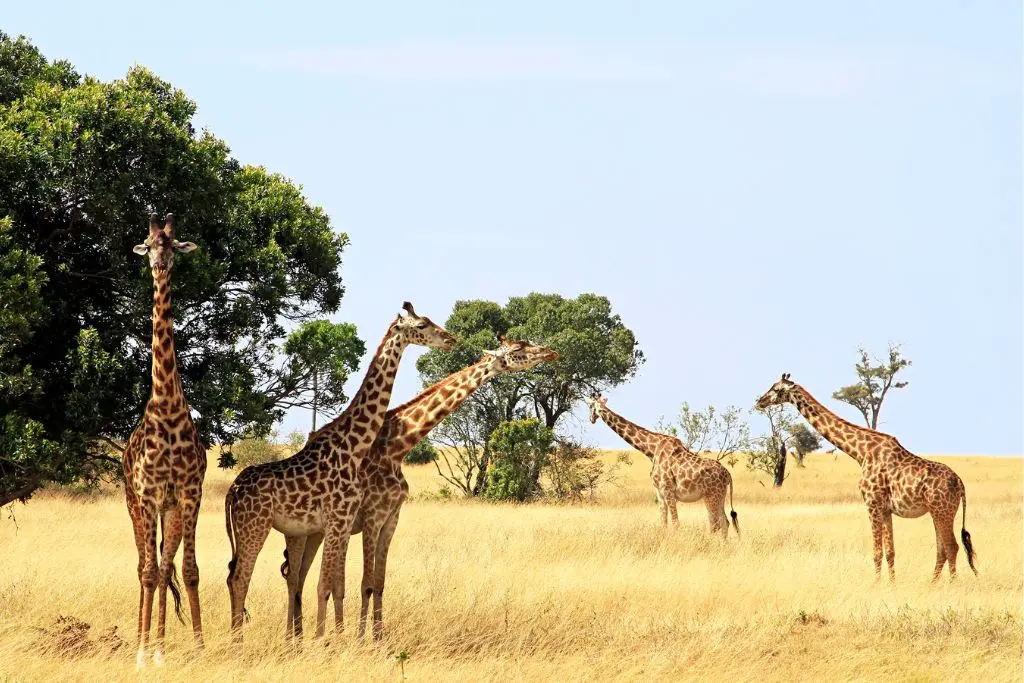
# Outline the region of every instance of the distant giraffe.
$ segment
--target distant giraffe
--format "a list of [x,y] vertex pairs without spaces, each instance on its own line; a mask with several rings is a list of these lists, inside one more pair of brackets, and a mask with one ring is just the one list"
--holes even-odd
[[[364,566],[361,610],[358,636],[364,638],[369,602],[373,597],[373,638],[378,641],[382,634],[382,599],[389,548],[398,523],[400,510],[408,495],[408,486],[402,471],[402,460],[408,452],[484,383],[499,374],[527,370],[540,363],[557,360],[558,354],[550,349],[520,341],[509,341],[500,336],[501,346],[497,351],[486,351],[479,361],[435,384],[408,402],[387,412],[383,426],[369,454],[363,461],[361,472],[363,499],[351,533],[362,533]],[[301,598],[304,582],[323,536],[318,533],[304,539],[289,538],[281,570],[288,583],[289,603],[288,624],[291,635],[302,636]],[[292,565],[297,571],[288,571]]]
[[705,500],[712,534],[721,533],[724,539],[728,536],[729,521],[724,508],[726,489],[729,493],[730,513],[734,528],[739,536],[738,515],[732,507],[733,478],[725,466],[715,459],[701,457],[689,451],[679,439],[670,435],[647,430],[627,420],[607,407],[605,398],[596,396],[584,399],[590,408],[590,421],[595,424],[599,417],[628,443],[652,460],[651,476],[659,502],[662,525],[666,527],[669,513],[674,526],[678,526],[676,503]]
[[847,453],[861,466],[862,472],[859,487],[871,518],[876,578],[880,578],[882,556],[884,547],[891,581],[895,579],[895,554],[893,541],[892,514],[909,519],[931,514],[936,533],[937,555],[932,581],[939,579],[944,563],[948,562],[951,579],[955,578],[958,549],[954,530],[956,509],[963,503],[964,513],[961,535],[970,568],[977,574],[974,562],[975,556],[970,535],[965,528],[967,502],[964,484],[957,474],[947,465],[924,459],[909,452],[893,436],[855,425],[829,411],[801,386],[791,381],[788,374],[784,374],[755,404],[758,409],[786,403],[792,403],[819,434],[843,452]]
[[325,541],[318,588],[317,637],[324,636],[328,598],[334,597],[336,631],[343,629],[344,567],[350,533],[361,499],[359,470],[384,421],[400,359],[406,347],[413,344],[453,350],[456,338],[425,317],[418,316],[409,302],[403,304],[408,316],[398,316],[390,325],[367,370],[362,384],[342,415],[312,434],[305,446],[291,458],[245,468],[227,491],[225,506],[227,530],[232,552],[227,581],[231,600],[233,639],[240,643],[245,600],[256,559],[272,527],[285,534],[287,543],[300,555],[304,550],[298,542],[319,533]]
[[[206,452],[190,416],[177,368],[171,307],[171,273],[175,252],[188,253],[197,248],[194,243],[177,241],[174,237],[174,216],[168,213],[162,226],[156,214],[151,214],[149,234],[145,242],[134,247],[135,254],[149,256],[154,286],[154,302],[152,316],[152,389],[140,423],[130,437],[123,455],[126,498],[139,558],[140,601],[137,642],[137,667],[144,668],[149,637],[154,590],[159,594],[156,646],[153,656],[155,664],[163,664],[167,589],[171,589],[176,611],[180,617],[180,596],[175,582],[173,559],[184,536],[183,576],[190,606],[195,646],[202,649],[203,641],[198,590],[199,576],[195,550],[195,536],[206,466]],[[157,559],[157,521],[162,526],[161,559]]]

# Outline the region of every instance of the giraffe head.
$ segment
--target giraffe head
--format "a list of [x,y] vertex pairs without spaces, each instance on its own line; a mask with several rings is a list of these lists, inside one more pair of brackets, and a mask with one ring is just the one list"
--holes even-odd
[[584,397],[584,400],[589,407],[589,419],[592,424],[596,423],[599,417],[599,408],[606,406],[607,399],[603,397],[600,394],[596,393],[590,397]]
[[175,252],[187,253],[196,249],[197,245],[191,242],[179,242],[174,237],[174,215],[168,212],[162,225],[156,213],[152,213],[150,219],[150,226],[149,235],[144,242],[134,247],[133,252],[139,255],[149,255],[151,268],[154,272],[170,270],[173,264]]
[[524,341],[509,340],[499,333],[498,338],[502,345],[497,351],[483,350],[484,354],[490,357],[491,362],[499,372],[514,372],[528,370],[543,362],[553,362],[559,358],[559,354],[552,349]]
[[786,403],[793,403],[793,396],[797,385],[789,379],[789,373],[784,373],[779,381],[774,384],[769,390],[758,399],[755,405],[756,409],[761,410],[773,405],[778,405]]
[[403,305],[406,315],[399,314],[393,324],[393,328],[396,334],[401,335],[406,343],[452,351],[456,347],[457,339],[451,334],[425,316],[417,315],[411,303],[407,301]]

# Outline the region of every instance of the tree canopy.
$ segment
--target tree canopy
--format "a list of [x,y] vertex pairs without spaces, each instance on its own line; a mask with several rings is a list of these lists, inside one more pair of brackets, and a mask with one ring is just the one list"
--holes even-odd
[[864,348],[858,348],[859,360],[854,367],[859,380],[854,384],[842,387],[832,394],[834,399],[854,406],[861,414],[869,428],[877,429],[880,411],[890,389],[902,389],[909,385],[909,381],[896,381],[896,375],[901,371],[913,363],[909,360],[903,357],[899,345],[890,344],[887,361],[872,359]]
[[283,415],[288,397],[270,391],[290,369],[277,350],[287,328],[337,310],[344,293],[339,267],[348,236],[334,231],[325,212],[307,202],[299,186],[261,167],[240,165],[223,141],[192,126],[196,103],[144,67],[133,67],[125,77],[108,82],[80,75],[67,62],[50,62],[25,39],[0,35],[0,396],[0,503],[26,496],[43,483],[95,478],[115,465],[108,452],[135,427],[149,392],[152,283],[147,261],[132,254],[132,247],[145,237],[149,212],[175,212],[178,237],[197,243],[200,249],[174,263],[173,306],[180,375],[201,436],[207,442],[229,442],[244,432],[264,432]]
[[417,365],[425,384],[431,384],[477,360],[483,348],[494,348],[496,334],[545,345],[559,352],[558,361],[540,364],[531,371],[506,374],[495,378],[476,392],[437,430],[438,440],[450,447],[440,456],[454,458],[457,476],[471,493],[480,494],[486,486],[490,436],[501,423],[534,416],[548,429],[555,429],[559,421],[584,395],[618,386],[634,376],[644,359],[634,334],[613,311],[607,297],[587,293],[571,299],[555,294],[532,293],[526,296],[510,298],[505,305],[483,300],[458,301],[444,327],[459,338],[460,344],[452,354],[430,350],[418,359]]

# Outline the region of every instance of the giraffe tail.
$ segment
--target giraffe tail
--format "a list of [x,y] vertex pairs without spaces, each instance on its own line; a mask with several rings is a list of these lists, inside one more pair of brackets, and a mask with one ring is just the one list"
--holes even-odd
[[229,490],[225,498],[225,513],[226,529],[229,541],[231,552],[231,558],[228,564],[228,575],[227,580],[230,589],[230,584],[234,575],[237,563],[237,554],[236,537],[234,529],[234,502],[235,492],[233,485]]
[[738,537],[740,537],[740,531],[738,523],[738,515],[733,506],[733,482],[730,474],[729,480],[730,504],[730,515],[732,523]]
[[963,508],[963,514],[961,534],[961,538],[967,557],[969,566],[976,575],[978,574],[975,564],[976,553],[975,553],[970,533],[965,529],[966,521],[966,510],[967,506],[966,493],[966,487],[961,483],[961,501]]
[[[171,594],[177,619],[183,624],[185,623],[182,609],[180,584],[178,578],[175,564],[171,559],[168,588]],[[164,542],[164,518],[162,514],[160,518],[161,534],[158,553],[162,558]]]

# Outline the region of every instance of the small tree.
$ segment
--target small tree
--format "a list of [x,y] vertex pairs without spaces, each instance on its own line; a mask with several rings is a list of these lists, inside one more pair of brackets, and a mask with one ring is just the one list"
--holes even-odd
[[750,446],[749,426],[741,419],[740,409],[735,406],[729,406],[720,414],[712,404],[702,411],[696,411],[690,408],[689,403],[683,402],[675,424],[668,424],[661,420],[656,429],[669,433],[678,438],[692,451],[696,453],[706,450],[711,450],[719,461],[723,460],[730,466],[736,465],[738,453],[748,450]]
[[479,495],[485,487],[487,467],[489,459],[486,441],[479,431],[480,423],[475,420],[470,405],[465,404],[447,417],[434,431],[433,440],[444,447],[438,450],[439,457],[434,462],[439,476],[467,496]]
[[438,456],[436,450],[428,439],[423,439],[414,446],[406,455],[403,460],[406,464],[425,464],[436,461]]
[[620,466],[631,464],[630,456],[624,452],[619,454],[610,466],[601,461],[597,450],[562,437],[558,442],[557,447],[551,452],[543,469],[544,477],[550,486],[544,493],[558,499],[578,501],[584,498],[593,499],[599,486],[605,483],[615,483]]
[[554,432],[535,418],[502,422],[489,439],[489,449],[493,461],[488,474],[488,484],[483,496],[491,500],[513,500],[521,502],[533,497],[539,492],[535,483],[539,480],[540,472],[548,462],[548,458],[554,449]]
[[307,407],[312,409],[312,431],[316,431],[318,411],[329,412],[338,409],[348,401],[343,390],[349,375],[358,368],[360,358],[365,352],[365,344],[358,338],[355,326],[347,323],[335,324],[327,320],[315,320],[303,324],[288,337],[284,345],[284,350],[288,357],[286,370],[279,379],[279,386],[272,387],[272,393],[287,393],[290,397],[286,404],[290,407]]
[[263,464],[281,459],[282,455],[279,447],[275,442],[279,435],[277,431],[272,431],[267,437],[251,434],[232,445],[229,452],[221,456],[222,462],[227,461],[240,470],[253,465]]
[[290,454],[296,454],[305,444],[308,438],[298,430],[292,430],[287,437],[287,443]]
[[858,348],[860,359],[855,366],[858,382],[844,387],[833,393],[833,398],[853,406],[861,413],[867,426],[873,430],[877,428],[881,407],[890,389],[903,389],[910,383],[906,381],[896,381],[896,375],[901,371],[913,363],[902,357],[899,345],[889,344],[887,361],[874,360],[874,365],[866,350],[862,347]]
[[774,488],[780,488],[787,477],[786,473],[787,455],[790,450],[797,453],[796,459],[801,466],[804,455],[820,446],[820,437],[798,421],[793,412],[787,406],[773,405],[760,412],[768,418],[770,429],[768,434],[752,439],[747,464],[749,470],[764,472],[772,476]]

